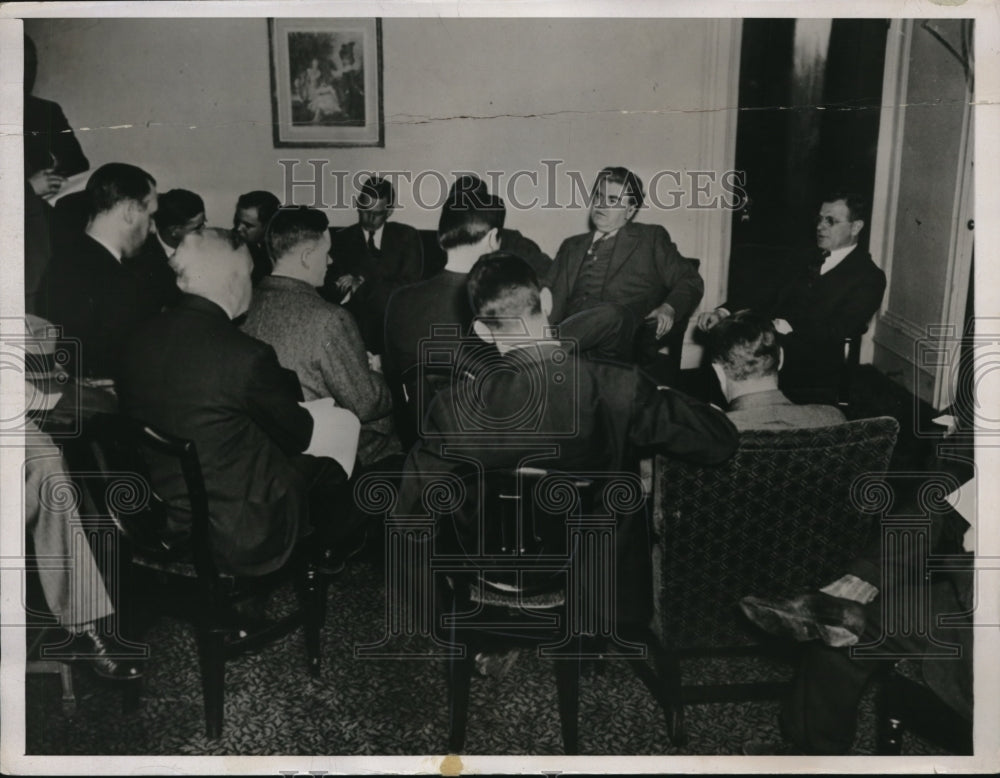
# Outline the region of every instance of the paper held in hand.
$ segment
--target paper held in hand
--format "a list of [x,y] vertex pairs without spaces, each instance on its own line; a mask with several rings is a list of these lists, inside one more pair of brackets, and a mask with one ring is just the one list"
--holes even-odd
[[339,463],[350,479],[355,463],[359,440],[360,422],[357,416],[349,410],[335,406],[333,398],[321,398],[316,400],[300,403],[312,416],[314,424],[313,433],[309,446],[303,453],[314,456],[320,456],[332,458]]

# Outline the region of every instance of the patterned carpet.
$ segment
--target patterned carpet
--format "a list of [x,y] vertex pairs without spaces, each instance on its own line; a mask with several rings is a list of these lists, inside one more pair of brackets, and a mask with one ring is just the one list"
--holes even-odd
[[[27,680],[26,746],[28,754],[185,755],[395,755],[440,754],[446,751],[447,723],[444,666],[442,659],[360,659],[354,656],[354,646],[377,641],[383,633],[384,583],[373,565],[359,562],[331,584],[328,594],[329,609],[323,640],[325,665],[319,680],[306,675],[304,642],[300,631],[259,652],[228,663],[224,737],[214,742],[205,739],[202,699],[193,635],[184,622],[161,618],[147,634],[154,656],[148,664],[138,711],[125,711],[123,694],[82,667],[74,668],[78,710],[71,719],[62,712],[57,676],[32,675]],[[590,666],[581,681],[580,731],[581,753],[614,755],[739,754],[745,740],[778,741],[776,701],[690,705],[686,711],[689,742],[683,750],[670,746],[663,716],[651,695],[623,661],[607,660]],[[562,754],[554,678],[548,662],[524,651],[509,672],[500,678],[473,677],[466,752],[473,754]],[[759,657],[684,661],[685,682],[764,680],[789,677],[791,668]],[[874,712],[870,694],[862,707],[856,754],[873,753]],[[905,742],[906,753],[939,753],[917,740]],[[410,645],[414,653],[430,646],[414,639]]]

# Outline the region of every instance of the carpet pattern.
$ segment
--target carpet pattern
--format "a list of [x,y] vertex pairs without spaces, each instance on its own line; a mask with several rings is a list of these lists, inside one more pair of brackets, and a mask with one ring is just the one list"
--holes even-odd
[[[28,754],[179,755],[405,755],[445,753],[447,738],[447,716],[444,665],[442,658],[362,659],[354,657],[354,646],[377,641],[383,633],[384,583],[375,566],[364,561],[351,567],[329,587],[327,623],[323,633],[324,667],[319,680],[306,675],[303,634],[296,632],[264,650],[227,663],[224,735],[215,742],[205,739],[201,689],[192,630],[184,622],[162,617],[146,634],[154,654],[147,667],[138,711],[125,712],[121,692],[82,667],[73,668],[78,708],[71,719],[62,712],[58,679],[52,676],[30,676],[27,681],[26,742]],[[622,660],[608,660],[590,665],[581,681],[580,731],[581,753],[614,755],[739,754],[745,740],[779,741],[777,701],[694,705],[685,708],[689,741],[683,750],[670,745],[662,713],[651,695]],[[548,662],[524,650],[509,672],[500,678],[473,678],[466,753],[558,755],[562,753],[554,677]],[[772,660],[751,657],[683,661],[684,682],[742,682],[790,677],[791,667]],[[874,753],[874,711],[870,693],[862,705],[856,754]],[[941,753],[913,738],[904,743],[906,753]],[[408,646],[414,654],[431,649],[431,642],[412,637]]]

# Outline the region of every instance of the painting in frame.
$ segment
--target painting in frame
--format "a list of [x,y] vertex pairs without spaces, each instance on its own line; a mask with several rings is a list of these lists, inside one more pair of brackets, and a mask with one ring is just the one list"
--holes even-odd
[[270,53],[274,146],[279,147],[327,147],[384,146],[384,128],[382,98],[382,65],[381,20],[340,18],[308,19],[268,19]]

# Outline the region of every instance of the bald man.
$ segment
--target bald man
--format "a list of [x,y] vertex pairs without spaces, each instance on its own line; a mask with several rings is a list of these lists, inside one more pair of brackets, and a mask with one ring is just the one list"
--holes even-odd
[[[322,532],[316,547],[329,548],[337,539],[328,532],[335,522],[307,507],[325,505],[347,477],[334,460],[303,455],[313,434],[312,416],[298,404],[303,395],[295,374],[281,367],[272,347],[241,332],[231,321],[247,312],[251,296],[252,257],[245,245],[234,246],[227,232],[207,229],[203,234],[192,233],[183,239],[171,260],[182,295],[175,307],[160,314],[136,331],[126,346],[118,388],[122,411],[168,434],[195,441],[208,493],[216,561],[224,572],[245,575],[264,575],[282,566],[297,540],[315,527]],[[189,521],[183,509],[184,487],[178,472],[152,472],[155,490],[172,509],[168,530],[170,538],[183,538],[189,531]]]

